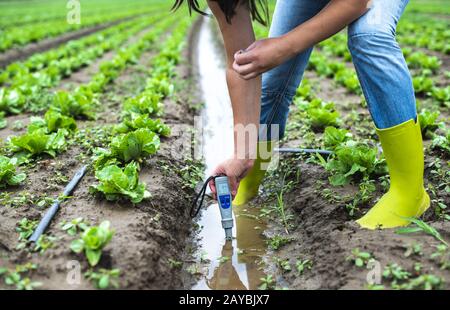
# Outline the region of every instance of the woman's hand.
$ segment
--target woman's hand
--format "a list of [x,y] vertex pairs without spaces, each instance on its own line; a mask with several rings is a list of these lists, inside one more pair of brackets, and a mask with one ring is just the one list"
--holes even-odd
[[[233,199],[237,193],[237,189],[240,181],[246,176],[253,166],[255,160],[247,159],[241,159],[231,158],[220,164],[216,168],[211,175],[216,175],[223,174],[227,176],[229,181],[230,189]],[[209,185],[212,192],[213,192],[214,198],[216,198],[216,189],[214,181],[210,181]]]
[[285,37],[277,37],[275,38],[270,38],[256,41],[249,46],[245,51],[238,51],[234,56],[233,68],[243,79],[248,80],[253,78],[281,64],[291,57],[294,56]]

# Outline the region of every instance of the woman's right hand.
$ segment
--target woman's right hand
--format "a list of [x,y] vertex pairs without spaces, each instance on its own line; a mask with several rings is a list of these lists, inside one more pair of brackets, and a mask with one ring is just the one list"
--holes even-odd
[[[212,173],[212,175],[225,175],[228,177],[231,194],[233,198],[236,196],[239,183],[248,173],[252,168],[254,164],[254,160],[250,159],[240,159],[232,158],[223,162],[216,167]],[[216,188],[213,180],[209,182],[210,189],[216,199]]]

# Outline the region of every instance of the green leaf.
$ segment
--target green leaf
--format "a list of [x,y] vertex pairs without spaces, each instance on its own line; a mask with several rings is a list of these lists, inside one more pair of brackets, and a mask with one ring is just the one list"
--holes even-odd
[[72,241],[70,246],[71,250],[75,252],[75,253],[79,253],[83,251],[84,247],[84,244],[83,240],[79,239]]
[[123,169],[115,165],[107,166],[96,172],[95,176],[99,180],[99,184],[91,187],[91,191],[104,193],[108,200],[117,200],[121,198],[128,198],[131,202],[136,203],[140,202],[149,195],[145,188],[145,184],[139,181],[138,166],[135,162],[132,162]]
[[422,229],[418,227],[404,227],[396,230],[396,233],[399,234],[406,234],[420,232],[422,231]]
[[26,178],[26,173],[17,173],[17,166],[18,168],[17,158],[11,158],[1,155],[0,156],[0,188],[6,187],[8,185],[15,186],[21,184]]
[[111,151],[112,156],[118,158],[124,162],[129,162],[132,160],[137,160],[146,156],[153,154],[159,149],[160,143],[159,137],[154,132],[146,128],[142,128],[124,135],[113,138],[113,139],[110,145]]
[[359,267],[362,267],[364,264],[363,260],[360,258],[356,258],[355,261],[355,265]]
[[98,285],[100,289],[105,289],[109,287],[109,277],[108,275],[105,275],[101,276],[101,277],[98,282]]
[[86,258],[91,266],[96,266],[100,260],[102,252],[100,251],[102,250],[97,250],[85,249]]
[[37,155],[41,154],[46,153],[55,158],[56,153],[63,150],[66,144],[65,135],[66,131],[65,129],[61,129],[56,133],[47,134],[46,128],[34,128],[33,131],[25,133],[24,135],[12,137],[10,141],[11,147],[14,152],[18,152],[21,151],[29,154],[30,155]]

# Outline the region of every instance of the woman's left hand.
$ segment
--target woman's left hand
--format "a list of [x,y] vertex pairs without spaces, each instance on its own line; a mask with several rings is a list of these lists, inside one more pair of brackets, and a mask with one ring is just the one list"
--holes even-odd
[[248,80],[254,78],[263,73],[281,64],[292,56],[290,52],[289,45],[285,37],[277,37],[275,38],[270,38],[256,41],[249,46],[245,51],[238,51],[234,56],[233,68],[243,79]]

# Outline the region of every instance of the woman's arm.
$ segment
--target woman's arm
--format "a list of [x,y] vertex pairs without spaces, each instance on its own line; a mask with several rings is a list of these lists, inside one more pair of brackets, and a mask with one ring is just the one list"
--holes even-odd
[[326,39],[335,34],[362,15],[367,11],[370,0],[331,0],[329,4],[319,13],[314,17],[298,26],[286,34],[277,38],[271,38],[258,41],[249,46],[244,52],[239,52],[235,54],[235,61],[232,68],[243,78],[247,80],[254,78],[261,74],[275,67],[311,46]]
[[[241,5],[236,9],[236,13],[231,20],[231,24],[227,22],[224,14],[216,2],[212,1],[208,1],[208,5],[215,16],[217,20],[222,34],[227,56],[227,61],[226,78],[233,111],[234,129],[234,157],[216,167],[214,174],[224,173],[228,176],[233,197],[236,194],[238,183],[246,174],[253,165],[253,161],[256,155],[257,134],[258,134],[260,111],[261,80],[259,77],[248,81],[242,79],[237,72],[232,69],[234,58],[234,54],[238,51],[244,49],[254,42],[255,38],[253,30],[249,11],[245,6]],[[253,128],[254,135],[251,135],[245,142],[238,139],[238,133],[239,129],[245,127],[249,129]],[[214,184],[210,183],[212,191],[215,192]]]

